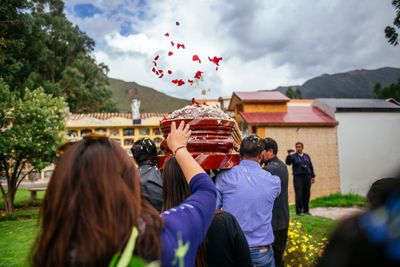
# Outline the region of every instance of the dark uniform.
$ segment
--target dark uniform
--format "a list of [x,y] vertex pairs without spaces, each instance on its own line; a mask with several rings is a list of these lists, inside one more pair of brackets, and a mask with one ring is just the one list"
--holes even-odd
[[274,175],[279,177],[281,182],[281,192],[279,196],[275,199],[274,205],[272,213],[272,226],[274,234],[275,240],[273,244],[273,248],[276,267],[284,266],[283,259],[283,254],[285,250],[287,239],[289,223],[289,219],[288,190],[288,170],[286,165],[276,156],[266,162],[264,169]]
[[297,153],[287,156],[286,161],[286,165],[292,165],[293,170],[294,182],[295,195],[296,205],[296,214],[309,213],[309,206],[311,183],[311,179],[315,177],[314,169],[309,155],[305,153],[301,155]]

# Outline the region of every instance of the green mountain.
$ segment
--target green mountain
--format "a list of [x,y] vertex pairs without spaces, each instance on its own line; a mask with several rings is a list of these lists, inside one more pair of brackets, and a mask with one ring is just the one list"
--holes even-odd
[[[375,84],[379,82],[382,86],[395,83],[400,79],[400,69],[398,68],[385,67],[374,70],[366,70],[364,69],[335,74],[324,74],[318,77],[307,80],[302,86],[292,86],[293,89],[299,87],[302,93],[303,98],[375,98],[374,88]],[[285,93],[288,87],[277,87],[275,90]]]
[[131,112],[131,99],[139,99],[141,102],[140,112],[160,112],[164,113],[172,111],[181,108],[191,102],[189,100],[181,99],[169,96],[156,90],[152,88],[140,85],[134,82],[127,82],[117,79],[109,78],[109,81],[112,92],[112,97],[116,104],[120,112]]

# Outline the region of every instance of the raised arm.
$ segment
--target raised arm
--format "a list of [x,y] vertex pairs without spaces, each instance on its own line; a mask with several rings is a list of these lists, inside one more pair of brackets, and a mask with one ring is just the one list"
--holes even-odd
[[189,138],[192,132],[189,129],[190,125],[186,124],[182,121],[176,129],[176,123],[172,121],[170,133],[167,138],[167,143],[168,147],[175,155],[177,161],[182,170],[185,177],[188,183],[189,183],[192,178],[196,175],[201,173],[205,173],[205,172],[188,151],[186,147]]
[[287,165],[291,165],[292,163],[292,154],[288,154],[286,158],[286,161],[285,161]]

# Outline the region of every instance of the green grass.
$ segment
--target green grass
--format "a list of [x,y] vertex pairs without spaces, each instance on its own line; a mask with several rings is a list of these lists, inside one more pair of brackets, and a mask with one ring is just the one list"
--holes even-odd
[[367,202],[366,198],[362,196],[354,194],[333,194],[328,196],[322,197],[315,199],[310,202],[310,208],[323,207],[349,207],[358,206],[362,207],[366,206]]
[[[17,190],[14,203],[16,209],[17,208],[26,208],[32,206],[36,206],[35,207],[39,206],[41,201],[44,197],[45,193],[46,192],[42,191],[37,192],[37,197],[38,199],[33,202],[31,206],[30,200],[30,190],[21,188]],[[5,210],[4,201],[2,197],[0,199],[0,210]]]
[[329,236],[331,232],[337,224],[337,221],[333,220],[333,219],[317,216],[297,216],[295,213],[295,209],[294,205],[290,205],[289,207],[290,213],[290,217],[292,221],[297,221],[301,223],[302,225],[302,229],[304,233],[312,235],[315,239],[321,239]]
[[[0,221],[0,266],[29,266],[28,259],[31,249],[38,230],[37,220],[38,214],[38,208],[28,210],[16,211],[17,220]],[[29,219],[25,216],[31,215]]]

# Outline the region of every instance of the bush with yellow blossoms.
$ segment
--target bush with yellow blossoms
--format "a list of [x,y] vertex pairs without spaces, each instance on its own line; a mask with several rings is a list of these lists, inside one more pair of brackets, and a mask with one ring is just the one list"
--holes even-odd
[[300,222],[293,220],[295,221],[290,221],[286,249],[284,253],[284,260],[287,267],[299,266],[300,267],[312,266],[316,263],[317,258],[321,256],[324,248],[327,242],[327,238],[317,239],[313,238],[310,234],[305,234],[302,230],[302,226]]

